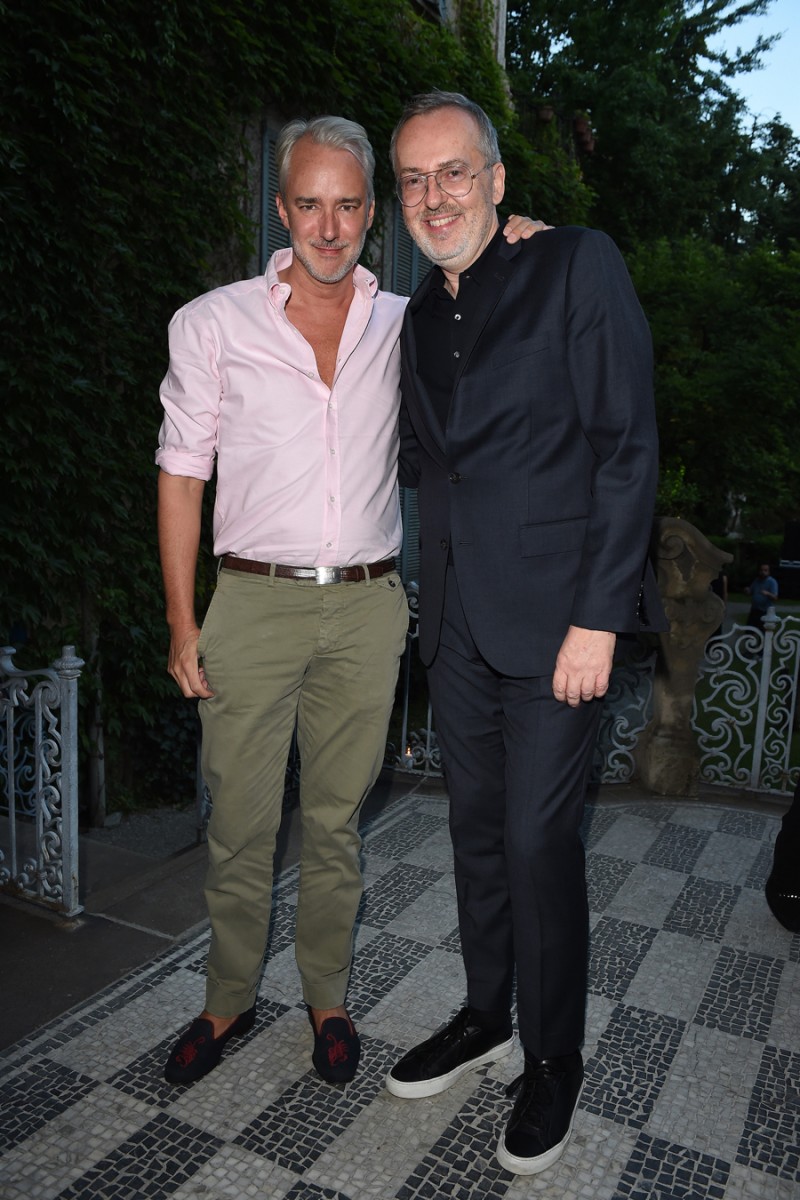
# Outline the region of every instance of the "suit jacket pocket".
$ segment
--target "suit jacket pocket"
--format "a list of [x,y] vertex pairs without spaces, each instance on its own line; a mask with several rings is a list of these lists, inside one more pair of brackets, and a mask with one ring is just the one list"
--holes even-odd
[[520,552],[522,557],[530,557],[563,553],[578,552],[582,549],[586,530],[587,518],[581,517],[564,520],[519,526]]
[[547,337],[533,342],[520,342],[507,348],[501,352],[494,354],[491,358],[491,367],[500,368],[543,352],[549,348],[551,340]]

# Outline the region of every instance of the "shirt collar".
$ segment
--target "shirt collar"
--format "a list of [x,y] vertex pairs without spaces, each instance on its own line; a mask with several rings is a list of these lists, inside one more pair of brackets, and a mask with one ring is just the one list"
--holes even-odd
[[[269,260],[264,274],[271,302],[276,306],[283,306],[291,293],[291,286],[280,281],[279,272],[286,269],[292,263],[293,253],[291,248],[283,248],[274,252]],[[371,300],[378,293],[378,283],[374,274],[357,264],[353,274],[354,287],[363,300]]]
[[484,282],[490,269],[490,262],[503,240],[503,230],[499,227],[479,257],[459,278],[468,276],[472,281],[480,285]]

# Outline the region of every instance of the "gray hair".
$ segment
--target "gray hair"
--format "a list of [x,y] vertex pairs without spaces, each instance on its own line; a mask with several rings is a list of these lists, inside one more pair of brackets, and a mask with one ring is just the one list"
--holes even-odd
[[502,162],[496,129],[482,108],[461,93],[437,91],[414,96],[406,105],[392,135],[390,147],[390,156],[393,168],[396,173],[396,146],[399,135],[406,123],[414,117],[436,111],[443,108],[452,107],[467,112],[475,121],[478,127],[478,147],[488,163]]
[[356,122],[336,116],[325,115],[308,120],[294,119],[283,127],[277,139],[275,152],[280,194],[284,197],[293,148],[300,139],[307,136],[316,144],[346,150],[353,154],[363,171],[367,186],[367,203],[372,203],[374,196],[373,180],[375,164],[374,153],[364,128]]

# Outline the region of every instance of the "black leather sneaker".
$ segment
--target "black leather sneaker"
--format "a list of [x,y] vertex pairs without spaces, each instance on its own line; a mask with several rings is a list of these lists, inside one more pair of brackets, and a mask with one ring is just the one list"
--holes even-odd
[[582,1057],[578,1051],[570,1055],[540,1060],[526,1053],[525,1072],[508,1087],[508,1094],[517,1096],[509,1122],[498,1143],[497,1158],[501,1166],[514,1174],[525,1175],[537,1174],[557,1162],[563,1153],[570,1137],[584,1076]]
[[197,1017],[173,1047],[165,1067],[164,1075],[166,1080],[172,1084],[185,1085],[195,1082],[207,1074],[218,1065],[224,1048],[229,1040],[250,1030],[254,1025],[256,1014],[256,1004],[238,1016],[224,1033],[214,1038],[212,1022],[202,1017]]
[[385,1080],[389,1093],[404,1098],[419,1098],[435,1095],[446,1090],[468,1071],[506,1056],[511,1052],[514,1042],[513,1035],[489,1033],[475,1023],[469,1008],[464,1008],[449,1024],[405,1055],[391,1070]]

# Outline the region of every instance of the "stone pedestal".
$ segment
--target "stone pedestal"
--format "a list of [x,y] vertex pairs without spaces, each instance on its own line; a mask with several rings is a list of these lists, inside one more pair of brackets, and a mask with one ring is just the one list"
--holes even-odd
[[668,632],[659,634],[659,650],[654,681],[654,711],[652,720],[639,739],[634,755],[639,779],[656,794],[693,796],[698,794],[699,755],[690,722],[698,672],[708,638],[720,626],[724,613],[724,602],[709,589],[723,565],[732,561],[732,555],[717,549],[692,524],[677,518],[659,518],[655,527],[655,553],[659,589],[670,626]]

